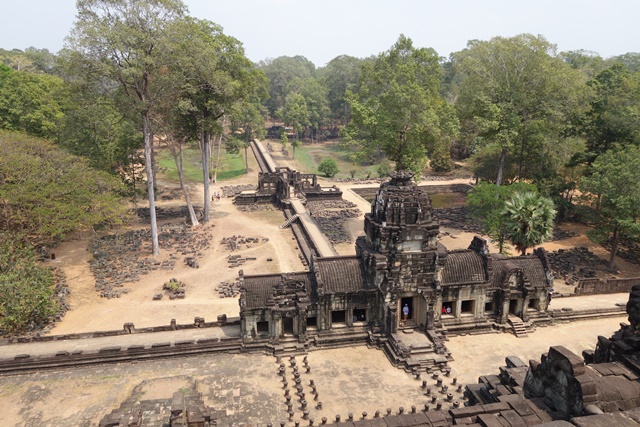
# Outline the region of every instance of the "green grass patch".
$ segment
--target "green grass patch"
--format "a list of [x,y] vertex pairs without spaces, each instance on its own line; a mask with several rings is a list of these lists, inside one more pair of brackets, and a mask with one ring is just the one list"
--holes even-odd
[[[351,150],[342,146],[336,141],[311,144],[304,144],[296,149],[295,158],[294,162],[299,170],[306,173],[318,173],[317,168],[322,159],[327,158],[331,158],[335,160],[338,166],[339,171],[335,177],[344,178],[351,177],[350,171],[355,170],[355,178],[366,178],[367,176],[374,178],[378,176],[377,168],[379,164],[367,165],[362,165],[354,163],[350,160]],[[289,151],[292,148],[288,147]],[[324,175],[319,173],[322,177]]]
[[[221,152],[221,158],[220,169],[217,175],[217,180],[227,180],[245,174],[245,160],[243,151],[237,154],[229,154],[223,149]],[[202,164],[199,148],[188,148],[183,151],[185,183],[199,183],[203,181],[202,172]],[[167,180],[179,182],[179,177],[176,165],[172,155],[169,150],[163,150],[158,153],[158,163]]]
[[241,152],[237,154],[224,154],[222,158],[220,170],[217,175],[217,180],[222,181],[232,179],[246,173],[245,164],[245,160],[243,151],[241,149]]
[[[202,163],[199,149],[195,148],[188,148],[183,150],[183,170],[186,182],[190,182],[194,183],[203,181],[202,172]],[[164,173],[167,179],[172,181],[179,182],[179,177],[175,161],[170,151],[168,150],[161,150],[157,156],[159,166]]]

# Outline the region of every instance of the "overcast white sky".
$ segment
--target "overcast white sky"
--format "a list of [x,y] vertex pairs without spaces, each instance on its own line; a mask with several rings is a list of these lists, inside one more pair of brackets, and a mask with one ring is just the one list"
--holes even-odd
[[[640,51],[640,0],[365,0],[184,0],[192,16],[213,21],[223,26],[226,33],[237,38],[244,44],[247,56],[254,61],[286,55],[303,55],[321,67],[338,55],[345,54],[362,58],[387,50],[402,33],[412,38],[416,47],[433,47],[441,57],[462,49],[470,39],[487,40],[494,36],[511,36],[521,33],[542,34],[561,51],[583,49],[597,52],[604,57]],[[22,49],[32,46],[58,52],[75,19],[75,0],[2,0],[0,23],[0,47],[6,49]]]

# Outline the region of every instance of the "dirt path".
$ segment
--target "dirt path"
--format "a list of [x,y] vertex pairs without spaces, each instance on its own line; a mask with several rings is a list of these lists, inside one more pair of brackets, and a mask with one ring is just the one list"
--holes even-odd
[[[304,267],[298,257],[298,251],[291,229],[280,229],[279,225],[285,220],[281,211],[240,212],[228,197],[213,204],[211,224],[200,226],[200,232],[209,232],[212,236],[212,244],[199,261],[200,268],[194,269],[185,265],[180,254],[173,270],[158,270],[141,277],[141,281],[125,285],[131,291],[113,299],[100,298],[96,291],[94,278],[89,268],[90,254],[87,249],[90,236],[66,242],[56,249],[56,261],[46,261],[61,267],[67,276],[71,292],[69,299],[71,308],[59,323],[52,329],[51,334],[60,334],[119,329],[127,322],[133,322],[136,327],[143,327],[168,324],[172,318],[179,323],[191,323],[196,316],[214,321],[218,315],[239,316],[238,298],[220,298],[215,289],[221,281],[235,281],[241,268],[245,274],[278,273],[284,271],[303,271]],[[163,283],[173,278],[186,283],[186,298],[171,300],[166,297],[159,301],[152,301],[153,294],[162,292]],[[231,252],[219,243],[223,238],[234,236],[268,238],[267,242]],[[212,187],[212,192],[219,191],[221,186],[256,183],[256,173],[251,173],[231,182],[220,182]],[[240,268],[229,268],[227,258],[231,253],[245,257],[256,257],[256,261],[249,261]],[[203,185],[192,185],[196,205],[202,203]],[[184,205],[181,199],[157,202],[160,207],[172,207]],[[169,252],[161,249],[159,260],[169,258]],[[255,159],[251,158],[250,167],[257,171]]]

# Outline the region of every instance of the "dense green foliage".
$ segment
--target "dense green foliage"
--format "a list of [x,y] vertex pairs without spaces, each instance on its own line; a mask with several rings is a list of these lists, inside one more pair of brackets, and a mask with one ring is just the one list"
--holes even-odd
[[124,219],[125,203],[118,195],[123,189],[118,180],[105,172],[91,169],[85,160],[69,154],[49,142],[17,133],[0,132],[0,231],[18,233],[27,236],[34,245],[47,245],[54,241],[61,239],[70,232],[79,228],[88,228],[121,223]]
[[0,77],[0,128],[26,132],[33,135],[48,138],[55,138],[60,130],[64,116],[64,112],[68,105],[68,90],[63,80],[55,76],[44,74],[37,74],[24,71],[5,71]]
[[13,234],[0,232],[0,333],[24,332],[30,330],[36,329],[38,325],[47,323],[51,317],[59,311],[59,307],[54,297],[55,289],[55,279],[50,270],[37,265],[33,249]]

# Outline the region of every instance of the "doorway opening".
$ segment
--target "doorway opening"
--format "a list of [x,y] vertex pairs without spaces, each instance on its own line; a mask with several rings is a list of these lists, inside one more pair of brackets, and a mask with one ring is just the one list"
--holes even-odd
[[452,316],[454,315],[453,306],[454,301],[443,301],[442,306],[442,310],[441,312],[443,316],[450,315],[448,316]]
[[354,309],[353,312],[353,321],[356,322],[367,322],[366,309]]
[[510,300],[509,309],[509,314],[511,314],[515,315],[516,313],[518,302],[518,300]]
[[282,319],[283,323],[283,329],[284,335],[293,335],[293,318],[284,318]]
[[404,320],[404,312],[405,306],[407,306],[409,310],[408,317],[407,315],[407,320],[412,320],[414,317],[413,297],[404,297],[406,298],[401,298],[401,305],[400,312],[401,320]]
[[258,321],[256,327],[257,325],[257,334],[260,335],[268,335],[269,331],[269,325],[268,321]]
[[331,316],[332,325],[335,324],[345,324],[346,320],[346,312],[345,310],[341,310],[339,311],[332,311]]

